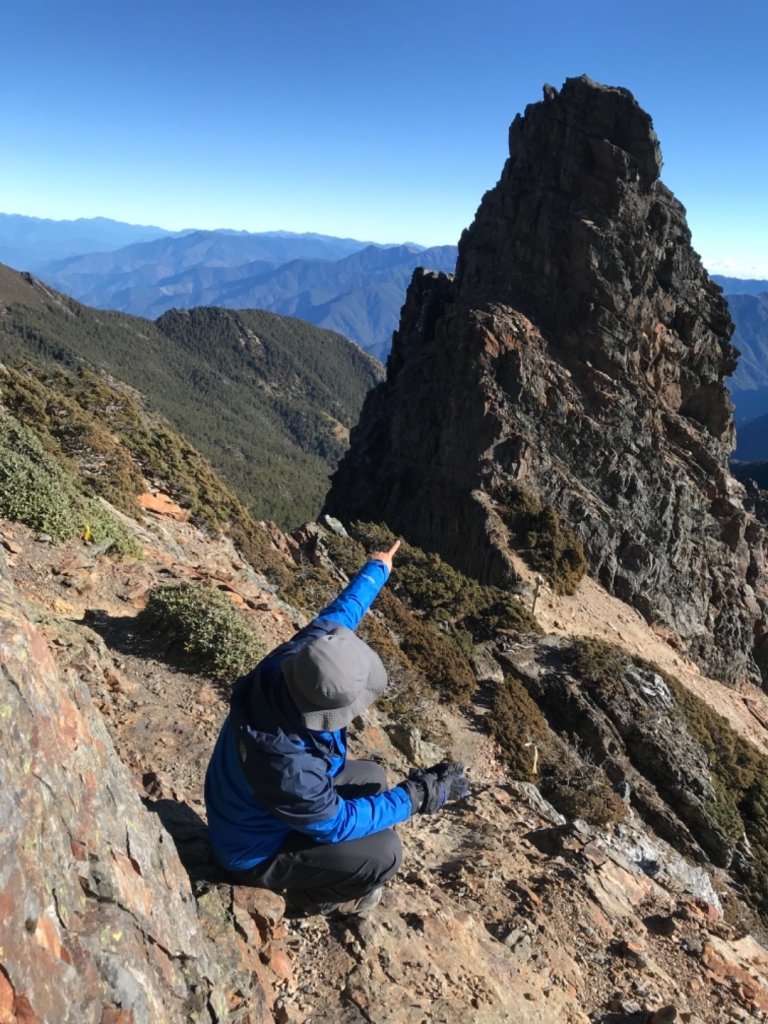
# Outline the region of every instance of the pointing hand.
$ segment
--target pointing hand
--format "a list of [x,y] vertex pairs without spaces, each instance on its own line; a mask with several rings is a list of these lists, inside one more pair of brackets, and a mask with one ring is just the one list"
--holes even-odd
[[393,559],[401,544],[401,542],[398,538],[389,550],[372,552],[368,557],[369,560],[377,560],[383,562],[388,568],[391,571],[393,564]]

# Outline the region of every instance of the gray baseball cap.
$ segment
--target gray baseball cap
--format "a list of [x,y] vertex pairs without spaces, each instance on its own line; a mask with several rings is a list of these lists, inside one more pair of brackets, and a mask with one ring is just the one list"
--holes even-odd
[[302,721],[306,728],[317,731],[333,731],[347,726],[359,714],[366,709],[385,688],[387,681],[386,671],[378,655],[349,629],[339,626],[329,633],[304,646],[297,654],[283,662],[282,671],[290,694],[301,715]]

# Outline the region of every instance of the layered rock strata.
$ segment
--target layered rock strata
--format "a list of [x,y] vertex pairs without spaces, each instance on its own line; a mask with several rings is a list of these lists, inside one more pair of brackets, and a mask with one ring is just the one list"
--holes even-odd
[[743,490],[727,471],[734,435],[731,400],[723,382],[737,362],[726,304],[693,250],[683,207],[659,179],[662,158],[650,118],[627,91],[580,78],[567,80],[560,93],[548,85],[542,102],[531,105],[510,126],[510,156],[497,186],[485,195],[472,225],[462,236],[456,277],[417,271],[411,283],[383,383],[369,395],[346,457],[334,477],[325,509],[340,518],[385,521],[415,544],[437,551],[464,571],[497,585],[514,583],[503,505],[511,483],[520,484],[557,511],[582,539],[592,573],[615,594],[676,635],[683,649],[715,676],[731,683],[768,676],[763,574],[763,529],[743,506]]

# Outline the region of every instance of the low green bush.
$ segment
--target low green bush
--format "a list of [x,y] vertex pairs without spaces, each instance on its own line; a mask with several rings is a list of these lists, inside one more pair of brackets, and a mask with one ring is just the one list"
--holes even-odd
[[234,679],[253,668],[264,655],[263,646],[246,613],[236,607],[225,594],[205,584],[199,583],[184,583],[176,585],[164,585],[153,589],[145,609],[140,615],[140,622],[162,637],[172,646],[180,646],[195,667],[217,679]]
[[624,675],[629,665],[629,659],[623,650],[597,638],[587,637],[575,637],[566,656],[570,671],[583,685],[589,693],[610,696],[622,692],[624,688]]
[[423,621],[416,617],[392,591],[383,590],[377,600],[382,614],[388,626],[398,638],[400,647],[411,663],[423,676],[432,692],[441,699],[448,699],[460,705],[468,704],[476,686],[476,680],[470,663],[461,646],[431,623]]
[[595,825],[625,820],[627,808],[600,767],[592,763],[587,752],[555,733],[541,710],[520,680],[511,674],[494,690],[491,715],[488,720],[491,731],[499,746],[501,755],[515,778],[536,783],[544,796],[559,812],[570,818],[580,818]]
[[545,717],[520,681],[509,674],[494,690],[492,701],[492,713],[487,720],[492,734],[498,743],[504,760],[515,778],[538,783],[542,767],[556,758],[556,737],[550,728]]
[[626,820],[628,813],[627,808],[620,796],[616,793],[599,770],[593,767],[591,770],[586,768],[576,783],[562,782],[554,775],[545,780],[541,787],[542,793],[559,812],[571,819],[579,818],[593,825],[605,825]]
[[531,566],[545,576],[555,592],[559,594],[573,594],[587,570],[587,564],[581,539],[561,521],[555,509],[541,502],[526,489],[515,483],[508,483],[497,495],[500,513],[512,536],[513,544],[518,547]]
[[[395,570],[389,584],[390,589],[413,610],[436,622],[447,622],[458,629],[468,632],[475,641],[486,639],[498,631],[525,633],[541,633],[540,627],[528,609],[518,597],[498,587],[484,585],[456,570],[435,553],[427,553],[403,540],[395,558]],[[359,551],[387,550],[397,538],[388,528],[373,524],[353,523],[349,530],[359,543]]]
[[141,552],[130,532],[95,499],[87,497],[79,491],[75,480],[57,460],[44,449],[37,435],[10,415],[4,413],[0,418],[0,516],[20,522],[59,541],[86,535],[97,545],[108,544],[110,553],[139,557]]

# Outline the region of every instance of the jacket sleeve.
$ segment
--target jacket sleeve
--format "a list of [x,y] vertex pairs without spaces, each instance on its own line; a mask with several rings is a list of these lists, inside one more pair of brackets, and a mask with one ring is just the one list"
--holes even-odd
[[384,562],[377,559],[367,562],[346,587],[330,604],[319,613],[315,621],[321,620],[334,622],[351,630],[355,630],[388,578],[390,570]]
[[308,835],[317,842],[325,844],[332,844],[363,837],[390,827],[407,820],[412,816],[412,805],[411,798],[403,788],[396,788],[370,797],[359,797],[349,800],[337,797],[337,809],[334,816],[323,821],[305,825],[297,830]]
[[309,751],[300,749],[286,755],[283,748],[286,738],[283,734],[282,738],[274,738],[274,754],[240,762],[258,803],[265,810],[293,830],[309,836],[319,843],[332,844],[369,835],[409,819],[412,813],[412,802],[406,791],[398,787],[376,795],[345,800],[336,789],[328,772],[328,758],[316,756]]
[[411,799],[405,790],[397,787],[377,795],[346,800],[341,797],[327,778],[317,787],[325,791],[322,796],[318,793],[305,792],[300,803],[289,800],[277,800],[269,809],[273,815],[293,829],[312,838],[316,843],[331,844],[364,837],[407,820],[413,815]]

